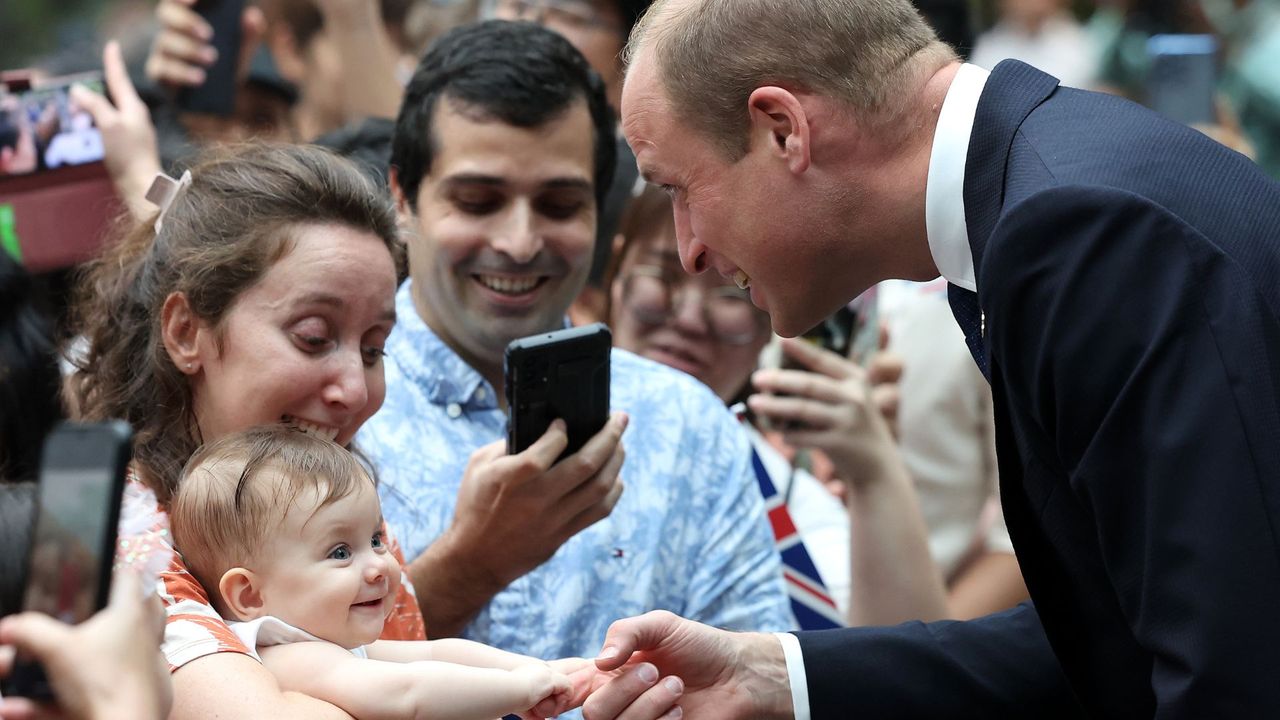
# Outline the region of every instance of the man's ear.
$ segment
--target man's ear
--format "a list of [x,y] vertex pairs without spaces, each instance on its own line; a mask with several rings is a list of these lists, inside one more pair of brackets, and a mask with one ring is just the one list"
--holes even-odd
[[162,340],[171,359],[180,372],[189,375],[195,375],[201,369],[200,336],[204,329],[204,324],[191,309],[189,302],[184,293],[172,292],[166,299],[162,307],[161,318]]
[[219,580],[218,591],[227,610],[236,620],[245,621],[256,619],[266,614],[264,598],[261,589],[259,580],[253,571],[237,566],[225,572]]
[[392,166],[389,168],[388,181],[389,188],[395,203],[397,211],[401,216],[408,214],[410,208],[407,199],[399,182],[399,172],[397,167]]
[[788,90],[774,86],[763,86],[753,91],[748,100],[751,144],[753,148],[758,146],[786,162],[790,171],[796,174],[806,172],[811,162],[810,118],[801,100]]

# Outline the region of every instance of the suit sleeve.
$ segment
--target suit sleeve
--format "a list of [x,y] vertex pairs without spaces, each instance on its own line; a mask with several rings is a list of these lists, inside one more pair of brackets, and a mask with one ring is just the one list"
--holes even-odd
[[1135,195],[1099,188],[1059,188],[1032,196],[1008,212],[991,237],[979,280],[987,313],[988,337],[1011,411],[1047,442],[1040,460],[1056,464],[1068,478],[1068,488],[1093,525],[1089,546],[1071,550],[1096,556],[1134,641],[1150,659],[1150,688],[1158,719],[1245,716],[1280,705],[1280,683],[1260,679],[1260,669],[1280,667],[1280,573],[1275,535],[1277,451],[1276,390],[1277,335],[1275,318],[1249,276],[1232,257],[1169,211]]
[[967,622],[944,621],[931,623],[912,622],[893,627],[868,627],[796,633],[801,645],[809,693],[811,717],[815,720],[834,718],[988,718],[1001,717],[1080,718],[1078,706],[1048,644],[1033,604],[1025,603],[1016,608]]

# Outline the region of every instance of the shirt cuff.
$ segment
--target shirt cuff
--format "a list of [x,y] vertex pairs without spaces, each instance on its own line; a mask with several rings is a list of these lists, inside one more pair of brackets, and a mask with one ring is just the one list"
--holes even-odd
[[780,642],[783,650],[790,684],[793,709],[795,720],[810,720],[810,709],[807,685],[807,680],[802,651],[798,638],[792,633],[774,633]]

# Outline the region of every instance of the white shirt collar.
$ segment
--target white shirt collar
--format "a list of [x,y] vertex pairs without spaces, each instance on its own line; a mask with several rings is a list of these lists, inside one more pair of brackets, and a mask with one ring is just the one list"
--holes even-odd
[[926,192],[926,229],[930,251],[939,272],[946,280],[965,289],[976,292],[975,270],[967,230],[964,203],[964,181],[969,144],[978,102],[990,73],[975,65],[965,64],[960,67],[947,93],[940,111],[931,153]]

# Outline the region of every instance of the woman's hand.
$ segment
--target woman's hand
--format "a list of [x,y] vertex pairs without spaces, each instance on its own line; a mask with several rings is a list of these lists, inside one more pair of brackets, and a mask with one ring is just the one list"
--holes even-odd
[[[750,396],[748,403],[754,413],[780,430],[784,441],[796,447],[820,449],[830,457],[841,479],[856,484],[879,476],[886,465],[899,462],[890,424],[878,405],[881,400],[896,414],[896,392],[874,394],[869,383],[868,372],[851,361],[827,350],[796,339],[783,339],[783,352],[807,370],[771,369],[757,371],[752,377],[753,384],[761,393]],[[892,377],[891,367],[876,370],[881,376]]]

